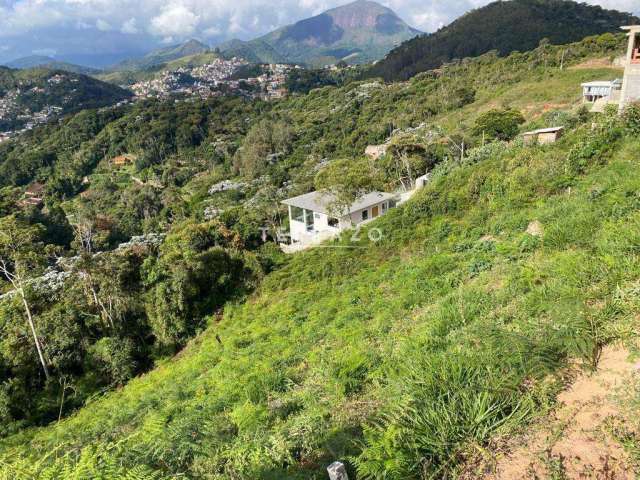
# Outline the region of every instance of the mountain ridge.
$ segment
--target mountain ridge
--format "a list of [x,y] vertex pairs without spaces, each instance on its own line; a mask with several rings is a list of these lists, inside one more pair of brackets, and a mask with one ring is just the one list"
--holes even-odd
[[418,73],[436,68],[452,60],[478,56],[495,49],[502,57],[514,51],[526,51],[536,47],[544,38],[555,44],[563,44],[578,41],[588,36],[619,31],[619,26],[640,22],[639,18],[631,14],[567,0],[510,0],[493,2],[485,6],[468,12],[436,32],[419,36],[408,41],[391,51],[379,62],[372,66],[366,76],[371,77],[381,77],[388,81],[395,80],[405,80]]
[[206,44],[196,39],[190,39],[183,43],[169,46],[151,51],[141,58],[133,59],[129,59],[114,65],[107,70],[113,71],[122,70],[136,70],[149,68],[185,57],[205,53],[211,51],[210,47]]
[[87,75],[93,75],[98,74],[101,70],[56,59],[52,57],[40,55],[31,55],[29,56],[21,57],[5,63],[4,66],[15,69],[45,68],[55,70],[62,70],[73,73],[77,73]]
[[219,45],[221,51],[228,55],[244,56],[262,62],[270,62],[276,59],[287,62],[319,66],[348,58],[350,63],[364,63],[379,59],[394,46],[420,33],[405,23],[390,9],[370,0],[357,0],[351,3],[330,9],[322,13],[282,27],[255,39],[247,41],[235,40]]

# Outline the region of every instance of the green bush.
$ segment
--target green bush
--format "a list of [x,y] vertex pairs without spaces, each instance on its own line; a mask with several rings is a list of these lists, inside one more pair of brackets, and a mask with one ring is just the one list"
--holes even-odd
[[107,380],[105,383],[112,383],[118,385],[122,385],[133,376],[136,371],[135,346],[132,340],[128,338],[108,337],[104,337],[89,347],[87,360],[90,369]]
[[496,140],[509,141],[516,137],[519,131],[519,126],[526,121],[519,111],[510,109],[493,109],[480,115],[476,120],[473,129],[473,133],[478,139],[483,137],[487,140]]
[[630,134],[638,136],[640,133],[640,102],[636,102],[630,104],[625,107],[623,113],[622,117],[624,126]]

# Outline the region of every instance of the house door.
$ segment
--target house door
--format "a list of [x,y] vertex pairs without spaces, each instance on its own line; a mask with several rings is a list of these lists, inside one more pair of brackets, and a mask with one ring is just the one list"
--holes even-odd
[[379,214],[379,205],[378,207],[377,205],[372,207],[372,218],[376,218]]

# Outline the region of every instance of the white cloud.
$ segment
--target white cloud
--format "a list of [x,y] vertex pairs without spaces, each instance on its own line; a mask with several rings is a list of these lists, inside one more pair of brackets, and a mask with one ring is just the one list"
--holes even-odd
[[96,28],[99,30],[104,32],[112,30],[112,28],[110,24],[104,20],[99,18],[96,22]]
[[136,19],[132,17],[123,23],[121,28],[120,31],[125,34],[135,34],[139,33],[139,31],[136,25]]
[[[78,45],[85,51],[99,52],[118,41],[121,48],[127,48],[128,35],[137,34],[140,41],[136,45],[156,45],[162,42],[178,42],[193,37],[216,43],[234,37],[246,39],[261,35],[272,29],[318,13],[324,10],[346,3],[351,0],[0,0],[0,44],[10,46],[13,50],[27,51],[38,48],[57,48],[61,54]],[[487,4],[491,0],[378,0],[391,8],[412,26],[424,31],[433,31],[471,9]],[[640,15],[640,0],[585,0],[589,3],[633,12]]]
[[205,37],[213,37],[221,35],[223,33],[221,29],[217,27],[209,27],[202,32]]
[[193,34],[199,21],[199,16],[195,14],[185,6],[178,3],[176,3],[167,7],[157,16],[151,19],[151,25],[150,32],[156,35],[165,36],[187,36]]

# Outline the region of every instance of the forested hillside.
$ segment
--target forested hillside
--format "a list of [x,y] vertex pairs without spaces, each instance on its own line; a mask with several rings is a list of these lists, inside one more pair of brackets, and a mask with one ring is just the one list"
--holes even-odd
[[108,106],[131,97],[131,93],[114,85],[108,84],[87,76],[62,70],[52,70],[44,68],[17,70],[0,66],[0,131],[14,130],[21,128],[28,123],[64,115],[82,110]]
[[161,64],[174,61],[184,57],[201,54],[206,54],[211,50],[208,46],[197,40],[193,39],[182,44],[170,46],[152,51],[140,59],[135,59],[127,60],[113,66],[110,70],[116,71],[141,70],[151,68]]
[[405,42],[391,52],[367,72],[368,77],[382,77],[388,81],[406,80],[416,74],[440,67],[443,63],[481,55],[495,49],[501,56],[516,51],[527,51],[533,49],[543,40],[559,45],[579,40],[590,35],[619,31],[619,26],[639,23],[638,18],[629,14],[565,0],[510,0],[495,2],[467,13],[449,25],[432,34],[426,34]]
[[[638,163],[640,113],[634,105],[623,114],[590,115],[580,104],[580,82],[620,77],[620,71],[603,61],[594,69],[584,61],[619,56],[625,43],[624,35],[605,34],[567,46],[548,45],[502,58],[493,53],[444,66],[439,74],[421,74],[404,83],[354,82],[268,103],[229,98],[177,102],[149,101],[107,110],[87,110],[0,145],[0,258],[9,266],[0,293],[0,478],[105,478],[322,479],[333,459],[346,461],[352,479],[449,478],[464,474],[494,438],[512,435],[549,410],[566,381],[566,367],[595,368],[602,347],[614,341],[632,341],[637,324]],[[370,224],[383,234],[370,240],[367,228],[318,249],[284,258],[272,240],[285,215],[279,200],[317,188],[329,188],[351,198],[372,189],[393,191],[425,171],[431,172],[430,184],[405,204]],[[525,146],[518,134],[528,128],[565,125],[566,135],[553,146]],[[374,161],[363,156],[366,145],[387,143],[389,153]],[[22,202],[37,184],[43,186],[41,207]],[[618,431],[633,457],[640,443],[633,435]]]

